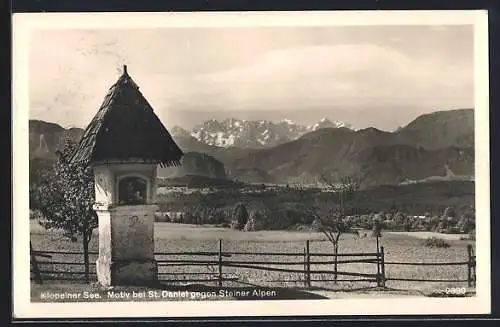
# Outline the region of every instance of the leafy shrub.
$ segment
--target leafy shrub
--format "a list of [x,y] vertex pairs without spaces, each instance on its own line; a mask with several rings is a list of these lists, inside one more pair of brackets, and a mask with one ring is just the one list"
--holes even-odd
[[256,230],[287,230],[291,228],[294,229],[297,224],[306,225],[310,224],[313,220],[308,218],[305,213],[295,209],[285,208],[287,209],[282,209],[266,210],[258,209],[251,211],[256,213],[255,214],[256,221],[259,226],[255,226]]
[[412,226],[412,231],[427,231],[428,229],[428,224],[421,220],[417,220]]
[[463,232],[468,234],[473,231],[474,231],[475,234],[475,221],[472,219],[465,217],[464,216],[462,231],[463,229]]
[[188,211],[185,211],[184,215],[183,215],[181,223],[188,224],[197,224],[198,220],[198,218],[195,213],[195,212],[191,210],[186,210]]
[[225,221],[223,222],[219,225],[219,226],[223,228],[230,228],[231,226],[231,224],[229,222]]
[[376,213],[373,217],[373,220],[377,220],[381,222],[382,221],[390,219],[390,215],[387,214],[383,211],[382,211],[377,214]]
[[155,222],[170,222],[171,220],[168,214],[166,213],[161,212],[157,212],[155,215]]
[[403,223],[403,230],[406,232],[410,232],[412,230],[413,222],[411,218],[409,217],[405,217],[405,219]]
[[389,230],[393,230],[396,226],[396,224],[394,220],[384,220],[382,224],[382,228]]
[[440,221],[440,217],[438,216],[432,216],[430,219],[428,229],[430,231],[436,231],[438,228]]
[[39,211],[37,210],[30,210],[29,215],[29,219],[32,220],[41,220],[39,219],[43,218]]
[[225,211],[223,210],[217,210],[213,215],[213,224],[225,224],[229,226],[229,217]]
[[398,212],[394,215],[393,220],[395,225],[403,225],[404,222],[406,218],[406,214],[402,212]]
[[369,230],[373,228],[373,219],[371,215],[364,215],[360,216],[357,224],[355,224],[359,226],[356,226],[364,229]]
[[443,215],[445,217],[454,217],[456,216],[456,212],[454,208],[452,207],[448,207],[446,208],[445,209]]
[[315,232],[321,232],[322,230],[322,225],[320,220],[319,219],[315,219],[311,224],[311,230]]
[[428,237],[424,242],[424,246],[434,248],[447,248],[451,246],[444,240],[444,239],[436,237]]

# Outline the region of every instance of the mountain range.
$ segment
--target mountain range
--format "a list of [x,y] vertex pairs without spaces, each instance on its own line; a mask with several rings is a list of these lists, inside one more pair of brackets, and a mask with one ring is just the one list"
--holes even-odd
[[172,135],[184,137],[190,136],[205,144],[222,147],[263,148],[274,146],[294,140],[307,133],[323,128],[332,128],[345,127],[350,128],[350,125],[340,121],[333,122],[325,118],[323,118],[316,123],[308,126],[297,124],[293,121],[288,119],[284,119],[279,122],[274,122],[266,120],[244,120],[229,118],[221,121],[214,119],[206,121],[190,130],[183,129],[182,127],[176,126],[172,129]]
[[236,159],[229,166],[229,176],[247,182],[256,182],[259,177],[262,182],[282,183],[317,184],[321,182],[321,175],[356,176],[364,186],[401,183],[435,177],[446,176],[450,179],[464,179],[474,175],[474,135],[473,110],[453,110],[436,112],[420,116],[396,132],[385,132],[372,127],[356,131],[346,128],[324,128],[304,135],[298,139],[270,148],[258,151]]
[[[227,119],[222,121],[210,120],[191,130],[176,127],[170,131],[178,145],[186,154],[181,167],[158,169],[159,177],[178,177],[184,175],[198,175],[210,178],[226,178],[249,183],[285,183],[318,184],[322,175],[334,173],[338,176],[356,176],[364,187],[387,184],[414,183],[429,180],[447,180],[474,179],[474,109],[459,109],[436,112],[419,116],[408,124],[394,132],[382,131],[372,127],[354,131],[349,125],[324,119],[310,126],[302,126],[287,120],[274,123],[269,121],[250,121]],[[84,133],[82,129],[74,128],[66,130],[57,124],[30,119],[30,170],[45,166],[54,159],[54,152],[66,136],[76,140]]]

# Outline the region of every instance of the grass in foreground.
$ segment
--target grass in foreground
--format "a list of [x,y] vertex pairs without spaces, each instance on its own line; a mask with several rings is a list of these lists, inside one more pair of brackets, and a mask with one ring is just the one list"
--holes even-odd
[[[306,240],[311,240],[311,253],[327,253],[332,250],[331,244],[325,240],[321,233],[276,231],[243,232],[209,226],[197,226],[166,223],[157,223],[155,227],[155,237],[156,251],[180,252],[187,251],[218,251],[218,239],[223,239],[223,251],[232,252],[293,252],[302,254]],[[380,241],[385,248],[385,259],[387,263],[396,262],[467,262],[466,246],[471,241],[449,240],[450,248],[427,248],[422,245],[422,240],[407,234],[384,233]],[[242,268],[224,267],[224,274],[236,274],[240,282],[269,287],[304,287],[304,273],[295,273],[273,272]],[[412,266],[387,264],[386,269],[386,278],[444,279],[467,279],[467,269],[465,265],[455,266]],[[60,233],[45,230],[32,223],[31,240],[35,250],[83,251],[80,242],[73,243],[64,238]],[[394,289],[438,292],[450,287],[467,287],[467,282],[450,283],[387,281],[386,285]],[[312,274],[313,286],[323,287],[332,290],[354,290],[364,287],[373,287],[375,282],[341,281],[343,276],[339,277],[339,284],[332,283],[332,274]],[[160,272],[170,274],[163,277],[172,279],[175,273],[177,281],[198,275],[217,275],[216,267],[208,265],[183,267],[160,267]],[[373,237],[359,238],[350,234],[342,237],[340,253],[369,252],[376,252],[376,242]],[[274,257],[259,255],[235,255],[224,260],[253,262],[258,261],[296,261],[297,265],[264,265],[280,268],[289,268],[303,271],[303,257]],[[376,273],[376,265],[371,263],[340,264],[338,271]],[[77,270],[82,271],[82,266],[57,266],[45,263],[46,269]],[[60,257],[54,256],[51,260],[82,262],[81,256],[71,256]],[[312,265],[312,270],[324,270],[333,271],[333,264]],[[178,258],[197,260],[214,260],[217,258],[187,256]],[[90,250],[97,251],[97,234],[91,239]],[[315,261],[333,260],[333,257],[314,258]],[[97,258],[92,256],[91,263]],[[94,266],[91,271],[95,272]]]

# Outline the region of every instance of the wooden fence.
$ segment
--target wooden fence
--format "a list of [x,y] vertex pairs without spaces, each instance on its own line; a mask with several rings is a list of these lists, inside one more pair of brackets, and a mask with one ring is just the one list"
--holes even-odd
[[476,280],[476,257],[472,245],[469,244],[467,247],[467,252],[468,256],[467,261],[455,262],[398,262],[392,261],[384,262],[384,267],[388,265],[395,265],[418,266],[467,266],[467,277],[463,279],[441,279],[407,278],[391,277],[384,279],[387,281],[399,281],[422,282],[457,283],[463,282],[467,282],[469,287],[475,286]]
[[[156,252],[155,256],[159,269],[158,278],[164,282],[215,282],[219,286],[224,286],[224,282],[240,282],[239,273],[243,270],[256,270],[281,273],[287,273],[296,275],[305,287],[311,287],[313,282],[319,281],[324,282],[332,281],[337,282],[363,282],[374,283],[378,286],[385,287],[387,281],[440,282],[467,282],[469,286],[475,285],[475,269],[476,261],[472,246],[467,246],[468,260],[463,262],[392,262],[386,260],[383,246],[371,253],[339,253],[335,259],[333,253],[315,253],[310,251],[310,242],[307,240],[302,253],[296,252],[237,252],[223,251],[223,243],[220,239],[218,251],[184,252]],[[76,270],[68,267],[83,267],[83,253],[79,252],[55,251],[36,251],[31,248],[31,258],[33,278],[37,283],[41,283],[45,280],[96,280],[95,261],[91,259],[91,270],[86,277],[84,270]],[[467,279],[427,279],[386,277],[386,267],[390,265],[431,266],[467,266]],[[335,263],[340,266],[350,264],[367,264],[371,265],[373,272],[346,271],[335,271],[331,268]],[[186,267],[194,267],[205,268],[209,271],[187,271]],[[334,279],[312,279],[318,275],[327,275]],[[90,257],[97,258],[97,252],[89,252]],[[175,267],[185,268],[178,272],[173,271]],[[75,256],[81,259],[64,260]],[[54,260],[38,260],[39,257]],[[256,256],[261,259],[248,259]],[[244,259],[237,259],[243,255]],[[338,280],[338,276],[345,277]]]

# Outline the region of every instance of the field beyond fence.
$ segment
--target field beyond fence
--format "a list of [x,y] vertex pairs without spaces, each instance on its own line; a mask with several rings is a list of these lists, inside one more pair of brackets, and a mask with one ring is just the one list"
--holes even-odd
[[[193,283],[214,284],[220,287],[232,286],[240,284],[264,286],[289,286],[309,288],[316,286],[335,285],[341,288],[353,288],[353,285],[387,287],[394,282],[406,282],[460,284],[470,287],[475,286],[476,275],[475,271],[476,261],[473,247],[469,244],[464,251],[464,260],[452,262],[421,262],[391,261],[383,246],[371,252],[359,253],[339,253],[336,258],[332,253],[314,252],[310,250],[310,241],[306,241],[302,252],[271,252],[225,251],[223,242],[221,239],[215,251],[156,252],[155,256],[158,264],[158,278],[162,283],[188,285]],[[47,281],[92,282],[97,280],[95,265],[98,253],[89,251],[90,263],[88,273],[84,270],[83,253],[76,251],[43,251],[31,249],[32,279],[41,284]],[[432,271],[424,277],[391,272],[390,266],[406,266],[410,270],[419,265],[422,269],[430,269],[434,267],[454,267],[455,278],[436,278],[426,277],[434,275]]]

